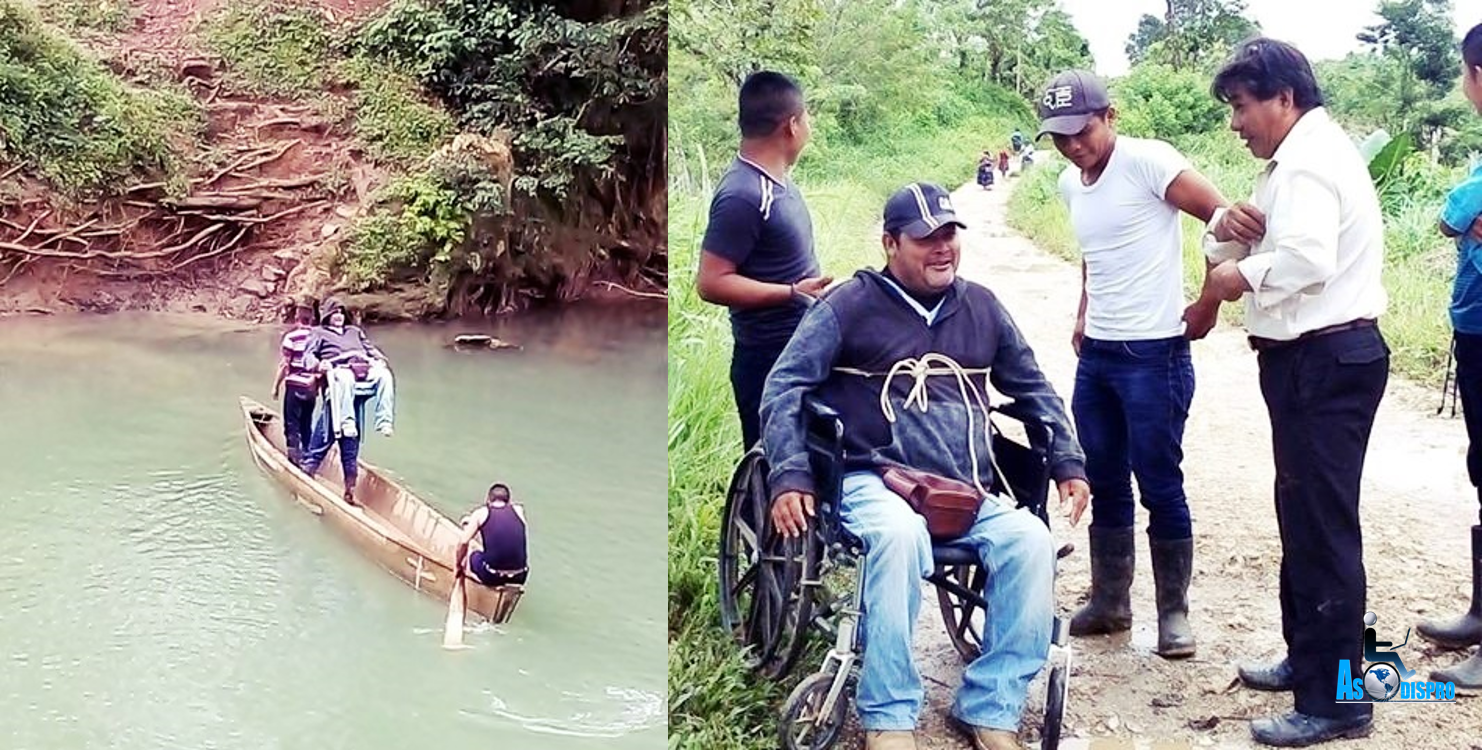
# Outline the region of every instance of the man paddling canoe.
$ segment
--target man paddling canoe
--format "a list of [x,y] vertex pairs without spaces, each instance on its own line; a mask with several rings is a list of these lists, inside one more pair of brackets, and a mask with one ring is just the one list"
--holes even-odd
[[[526,522],[522,505],[512,502],[510,490],[505,484],[495,483],[488,491],[485,505],[473,511],[462,522],[462,535],[457,550],[456,560],[460,574],[470,574],[486,586],[494,586],[525,583],[528,573]],[[469,544],[476,535],[482,536],[483,549],[469,554]]]

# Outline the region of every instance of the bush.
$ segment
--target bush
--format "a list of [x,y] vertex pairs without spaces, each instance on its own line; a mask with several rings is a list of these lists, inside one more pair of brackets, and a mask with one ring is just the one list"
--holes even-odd
[[426,101],[415,79],[391,66],[362,57],[356,57],[341,63],[340,72],[355,87],[354,102],[355,134],[368,145],[371,156],[378,161],[405,166],[424,158],[456,133],[456,126],[447,111]]
[[131,24],[133,16],[128,0],[41,0],[36,5],[45,18],[52,22],[69,29],[93,29],[109,32],[121,32]]
[[68,195],[99,194],[119,189],[122,183],[146,175],[157,176],[179,171],[179,154],[202,129],[205,121],[195,101],[176,93],[132,88],[66,39],[43,26],[33,11],[11,0],[0,0],[0,164],[21,162]]
[[284,0],[249,0],[245,2],[229,5],[226,11],[211,18],[205,26],[206,43],[227,62],[232,83],[247,91],[264,95],[289,96],[324,89],[333,46],[333,40],[320,13],[313,7],[296,5]]
[[1182,135],[1208,132],[1220,129],[1225,121],[1226,107],[1209,95],[1208,77],[1194,70],[1178,69],[1156,64],[1145,64],[1136,67],[1127,75],[1114,82],[1112,100],[1119,116],[1118,131],[1134,136],[1170,139]]
[[341,269],[354,290],[361,290],[400,279],[413,279],[432,284],[445,294],[453,278],[465,271],[478,272],[503,252],[502,246],[495,246],[489,258],[469,241],[476,220],[494,218],[506,213],[506,174],[484,157],[481,149],[464,147],[441,149],[419,170],[393,181],[377,197],[378,210],[358,224],[352,231]]

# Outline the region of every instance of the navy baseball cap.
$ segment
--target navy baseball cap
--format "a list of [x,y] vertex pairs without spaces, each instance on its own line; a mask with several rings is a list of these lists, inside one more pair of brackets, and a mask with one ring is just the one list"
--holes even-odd
[[1085,70],[1068,70],[1057,75],[1045,88],[1037,105],[1038,114],[1041,121],[1036,140],[1048,133],[1064,135],[1074,135],[1080,133],[1097,113],[1110,107],[1110,100],[1106,87],[1097,76]]
[[957,218],[951,202],[950,193],[938,185],[917,182],[907,185],[896,192],[887,200],[884,210],[884,231],[891,233],[903,233],[913,239],[922,239],[949,223],[965,229],[966,225]]

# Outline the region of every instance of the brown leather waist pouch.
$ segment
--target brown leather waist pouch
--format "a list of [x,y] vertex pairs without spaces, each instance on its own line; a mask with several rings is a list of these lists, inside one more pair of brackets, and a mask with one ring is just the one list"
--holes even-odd
[[928,531],[932,539],[943,540],[957,538],[967,533],[975,521],[983,499],[972,485],[931,473],[899,466],[891,466],[880,469],[884,484],[901,497],[919,514],[925,518]]

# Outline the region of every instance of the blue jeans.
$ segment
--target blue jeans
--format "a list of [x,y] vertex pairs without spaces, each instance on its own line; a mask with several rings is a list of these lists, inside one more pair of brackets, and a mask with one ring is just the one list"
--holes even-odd
[[374,404],[375,428],[381,429],[392,425],[394,412],[394,380],[390,371],[383,362],[375,361],[370,368],[366,380],[358,382],[349,367],[339,365],[328,372],[328,393],[326,397],[332,417],[332,425],[337,436],[342,432],[344,423],[352,419],[357,420],[357,432],[365,427],[361,399],[368,395]]
[[[844,527],[865,544],[863,607],[864,651],[856,704],[862,726],[868,730],[913,730],[925,695],[912,655],[912,636],[922,600],[922,579],[933,572],[932,544],[923,520],[873,472],[856,472],[844,476],[841,511]],[[990,498],[983,503],[976,522],[966,535],[952,543],[976,549],[988,574],[986,597],[990,614],[985,623],[983,654],[967,666],[952,713],[971,725],[1015,731],[1026,701],[1029,684],[1048,659],[1054,608],[1052,539],[1044,523],[1028,512]]]
[[[346,487],[353,487],[358,479],[358,453],[361,437],[352,438],[333,435],[331,411],[324,399],[320,399],[315,414],[314,425],[308,448],[304,453],[301,468],[311,477],[315,475],[333,444],[337,441],[340,448],[341,467]],[[365,423],[365,407],[366,397],[357,397],[354,402],[354,408],[357,416],[359,434],[365,434],[362,428]]]
[[1092,528],[1123,529],[1134,526],[1134,506],[1131,479],[1135,474],[1142,503],[1150,512],[1149,537],[1162,540],[1179,540],[1191,538],[1191,521],[1183,484],[1181,441],[1195,386],[1189,343],[1183,336],[1159,340],[1119,341],[1083,339],[1071,406],[1080,440],[1087,457],[1086,468],[1092,496]]

